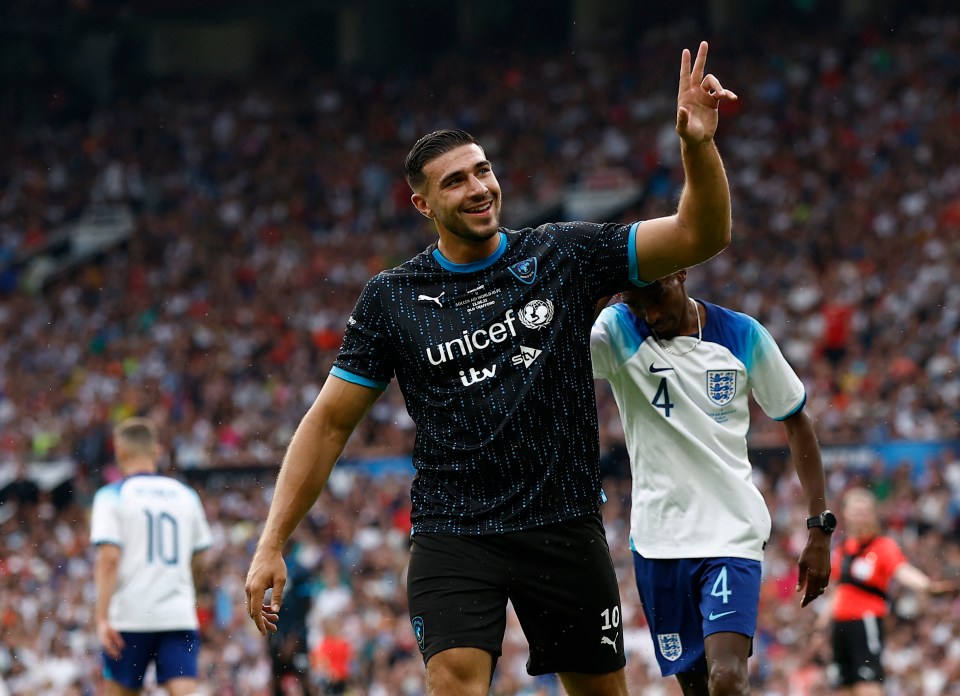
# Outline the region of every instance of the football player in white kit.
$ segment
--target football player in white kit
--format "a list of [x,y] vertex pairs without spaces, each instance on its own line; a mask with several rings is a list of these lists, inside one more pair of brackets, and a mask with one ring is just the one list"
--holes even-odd
[[114,428],[115,457],[124,478],[100,489],[94,497],[91,524],[91,541],[97,548],[95,568],[96,599],[95,616],[97,634],[101,644],[109,695],[126,696],[139,693],[148,664],[155,662],[157,681],[173,696],[196,695],[199,639],[195,586],[202,567],[202,553],[211,543],[211,532],[199,497],[195,491],[175,479],[157,473],[160,450],[154,425],[144,418],[129,418]]
[[761,494],[754,484],[747,446],[750,391],[766,415],[783,422],[792,457],[807,501],[809,537],[799,559],[798,592],[803,591],[803,607],[824,592],[830,573],[830,539],[833,517],[825,508],[825,483],[819,447],[811,420],[803,410],[806,399],[804,387],[765,328],[752,317],[688,297],[685,289],[686,269],[644,287],[621,293],[622,302],[603,309],[593,327],[591,341],[594,377],[608,379],[620,412],[632,471],[631,547],[639,592],[663,676],[676,675],[686,696],[749,695],[747,664],[757,620],[763,552],[771,530],[771,518]]

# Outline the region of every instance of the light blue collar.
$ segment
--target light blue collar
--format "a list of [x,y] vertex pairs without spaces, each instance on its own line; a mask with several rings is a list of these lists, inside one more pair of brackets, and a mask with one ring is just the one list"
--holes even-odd
[[480,260],[464,264],[460,264],[452,262],[445,258],[437,247],[432,253],[435,260],[446,270],[457,273],[466,273],[484,269],[488,267],[494,263],[504,254],[507,247],[507,237],[505,233],[500,230],[500,242],[496,250],[489,256]]

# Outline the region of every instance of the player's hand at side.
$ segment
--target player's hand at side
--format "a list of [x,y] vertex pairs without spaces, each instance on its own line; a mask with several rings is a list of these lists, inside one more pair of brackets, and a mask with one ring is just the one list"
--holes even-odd
[[676,131],[687,144],[694,145],[712,140],[716,132],[718,121],[718,109],[721,101],[736,101],[739,97],[730,90],[724,89],[717,78],[711,74],[705,74],[705,66],[708,49],[707,41],[701,41],[696,58],[691,68],[691,52],[685,48],[682,53],[679,88]]
[[118,659],[121,655],[122,651],[125,647],[125,643],[120,633],[117,631],[105,621],[98,621],[96,627],[97,637],[105,652],[111,659]]
[[[287,570],[280,551],[269,549],[265,547],[258,547],[254,555],[245,585],[247,613],[255,623],[261,634],[277,631],[277,621],[282,602],[283,592],[287,577]],[[268,604],[263,604],[267,589],[273,590]]]
[[808,540],[800,556],[798,563],[798,579],[796,592],[804,592],[800,607],[805,607],[824,593],[828,587],[831,569],[830,560],[830,537],[816,529],[810,531]]

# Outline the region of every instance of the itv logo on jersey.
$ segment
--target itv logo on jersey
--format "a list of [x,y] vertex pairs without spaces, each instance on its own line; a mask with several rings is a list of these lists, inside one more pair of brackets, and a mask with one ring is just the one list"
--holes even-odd
[[461,370],[459,373],[461,377],[461,381],[464,386],[470,386],[478,383],[495,376],[497,366],[495,364],[487,368],[483,368],[481,372],[472,367],[467,371]]

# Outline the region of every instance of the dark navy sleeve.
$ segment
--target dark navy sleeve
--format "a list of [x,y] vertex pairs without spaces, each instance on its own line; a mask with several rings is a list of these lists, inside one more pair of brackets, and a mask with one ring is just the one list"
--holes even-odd
[[385,389],[394,375],[395,367],[392,360],[396,352],[390,349],[389,325],[385,318],[380,274],[368,282],[348,320],[342,346],[330,374],[346,381],[377,389]]
[[614,294],[623,290],[632,285],[641,287],[647,284],[638,278],[638,267],[635,249],[635,237],[638,224],[571,222],[573,223],[558,223],[557,228],[578,251],[578,255],[586,264],[587,289],[591,297],[600,297]]

